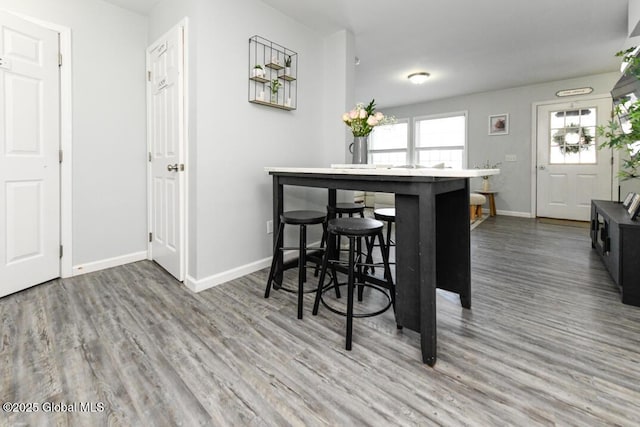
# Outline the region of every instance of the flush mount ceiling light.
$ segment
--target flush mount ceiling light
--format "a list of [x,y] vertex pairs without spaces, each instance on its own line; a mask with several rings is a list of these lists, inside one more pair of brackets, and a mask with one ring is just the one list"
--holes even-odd
[[409,74],[407,78],[413,83],[416,84],[423,84],[429,78],[430,74],[426,72],[419,72],[415,73]]

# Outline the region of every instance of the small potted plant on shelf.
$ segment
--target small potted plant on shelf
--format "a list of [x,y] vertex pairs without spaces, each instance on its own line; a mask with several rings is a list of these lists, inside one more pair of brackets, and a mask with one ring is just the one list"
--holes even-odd
[[259,77],[264,78],[265,74],[265,72],[262,66],[260,65],[255,65],[252,71],[252,77]]
[[274,78],[269,86],[269,87],[271,91],[271,103],[278,103],[278,92],[282,84],[277,78]]
[[285,58],[285,75],[290,75],[291,73],[291,63],[292,59],[290,55]]

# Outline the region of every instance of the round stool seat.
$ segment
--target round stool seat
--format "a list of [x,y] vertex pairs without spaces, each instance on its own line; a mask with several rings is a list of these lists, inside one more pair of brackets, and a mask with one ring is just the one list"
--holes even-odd
[[319,224],[324,222],[326,218],[326,213],[318,211],[302,210],[298,210],[296,211],[290,211],[284,212],[281,216],[281,221],[287,224],[294,225],[302,225]]
[[484,195],[476,193],[470,193],[470,205],[482,205],[486,202],[486,198]]
[[353,214],[358,213],[363,214],[365,206],[361,203],[336,203],[336,206],[327,206],[328,211],[338,214]]
[[329,220],[327,228],[329,232],[340,235],[351,236],[367,236],[374,235],[382,230],[384,224],[377,220],[369,218],[337,218]]
[[382,208],[374,210],[374,215],[375,219],[383,221],[394,222],[395,220],[396,211],[395,208]]

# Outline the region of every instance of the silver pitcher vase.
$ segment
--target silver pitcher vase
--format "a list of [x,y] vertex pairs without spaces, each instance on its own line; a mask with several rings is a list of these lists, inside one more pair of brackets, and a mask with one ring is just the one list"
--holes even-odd
[[352,164],[368,164],[368,136],[354,136],[354,142],[349,146],[349,150],[352,154]]

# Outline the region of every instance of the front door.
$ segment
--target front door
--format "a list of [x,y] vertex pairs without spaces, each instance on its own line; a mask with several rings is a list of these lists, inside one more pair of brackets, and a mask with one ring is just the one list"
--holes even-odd
[[184,134],[184,68],[183,27],[177,26],[146,50],[149,75],[147,86],[148,100],[150,179],[150,198],[151,258],[180,281],[184,280],[184,225],[185,209]]
[[590,216],[591,199],[611,199],[612,176],[611,149],[598,149],[599,142],[596,133],[596,126],[604,124],[611,116],[611,98],[599,98],[570,102],[537,106],[537,216],[571,220],[588,221]]
[[5,12],[0,12],[0,296],[4,296],[60,276],[60,230],[59,97],[58,34]]

